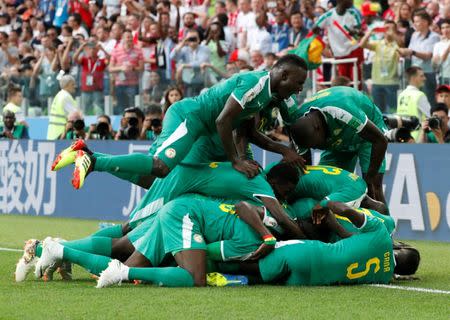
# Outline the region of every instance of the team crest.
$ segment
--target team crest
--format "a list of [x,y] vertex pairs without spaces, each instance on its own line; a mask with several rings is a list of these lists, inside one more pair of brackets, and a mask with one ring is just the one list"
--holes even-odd
[[198,243],[202,243],[203,241],[203,237],[199,234],[195,234],[193,237],[194,241]]
[[166,149],[165,153],[166,157],[171,158],[169,159],[173,159],[176,155],[176,150],[172,148],[167,148],[169,149]]

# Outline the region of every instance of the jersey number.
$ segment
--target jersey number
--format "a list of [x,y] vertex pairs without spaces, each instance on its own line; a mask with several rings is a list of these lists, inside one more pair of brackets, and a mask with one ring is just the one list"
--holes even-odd
[[311,171],[315,170],[317,171],[321,171],[325,174],[332,175],[338,175],[342,173],[342,169],[334,167],[318,166],[307,166],[307,171]]
[[359,267],[359,263],[354,263],[348,266],[347,269],[347,275],[346,275],[348,279],[356,279],[361,278],[367,275],[370,271],[372,265],[375,265],[374,272],[375,273],[377,273],[380,269],[380,261],[377,257],[373,257],[366,262],[365,270],[358,272],[352,272]]
[[234,205],[222,203],[219,207],[221,211],[231,214],[235,214],[236,213],[235,208],[235,206]]

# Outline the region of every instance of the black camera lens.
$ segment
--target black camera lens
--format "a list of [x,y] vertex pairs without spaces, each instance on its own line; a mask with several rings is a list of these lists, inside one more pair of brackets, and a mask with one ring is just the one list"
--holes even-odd
[[84,120],[80,119],[74,121],[73,125],[76,130],[82,130],[86,127],[85,126]]
[[159,119],[152,119],[151,122],[151,126],[154,127],[158,127],[162,125],[162,121]]
[[96,132],[101,136],[106,136],[108,134],[109,130],[109,126],[108,124],[104,122],[101,122],[97,124],[96,128]]
[[125,128],[123,132],[123,137],[127,140],[137,140],[137,139],[139,136],[139,129],[136,127],[130,126],[126,128]]
[[432,117],[428,119],[428,123],[430,128],[433,129],[438,129],[440,128],[441,122],[440,118],[436,117]]
[[128,120],[128,125],[131,126],[136,127],[138,124],[138,118],[134,117],[129,117]]
[[414,116],[409,116],[390,114],[384,114],[383,116],[383,120],[388,127],[392,129],[403,127],[408,129],[411,130],[416,130],[420,127],[420,122],[418,118]]

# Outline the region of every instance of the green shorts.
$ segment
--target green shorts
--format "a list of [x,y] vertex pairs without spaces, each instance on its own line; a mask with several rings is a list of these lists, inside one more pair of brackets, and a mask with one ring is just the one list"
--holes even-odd
[[[343,152],[326,150],[322,152],[320,160],[319,165],[326,165],[335,166],[346,170],[350,172],[354,172],[356,165],[357,160],[359,159],[359,161],[362,173],[367,173],[368,169],[369,169],[371,156],[372,144],[368,142],[364,142],[359,148],[356,152]],[[378,173],[385,173],[386,160],[384,159],[379,169]]]
[[149,260],[153,267],[156,267],[160,265],[164,259],[166,255],[164,251],[164,244],[163,237],[161,231],[161,227],[159,219],[157,215],[152,215],[140,224],[127,235],[128,238],[136,250],[146,257]]
[[164,119],[162,131],[156,142],[156,147],[150,150],[151,154],[159,158],[171,169],[172,169],[184,159],[192,148],[193,144],[203,135],[208,135],[208,132],[205,126],[194,113],[189,113],[178,111],[181,110],[189,110],[196,101],[192,99],[185,99],[176,103],[178,106],[172,106],[167,113]]

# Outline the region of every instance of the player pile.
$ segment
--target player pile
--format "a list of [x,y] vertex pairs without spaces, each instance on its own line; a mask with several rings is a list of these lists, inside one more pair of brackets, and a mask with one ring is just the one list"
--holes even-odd
[[[136,281],[165,286],[221,286],[247,283],[247,275],[255,283],[281,283],[289,285],[314,285],[372,283],[388,283],[396,275],[413,275],[418,268],[420,257],[417,250],[405,244],[394,245],[391,236],[395,226],[380,192],[386,143],[380,111],[364,95],[353,89],[338,87],[319,92],[299,108],[290,95],[299,92],[306,77],[305,63],[289,55],[278,61],[272,70],[240,74],[210,89],[195,99],[185,99],[173,105],[166,114],[162,133],[147,155],[137,154],[114,156],[92,152],[82,140],[76,141],[56,158],[52,169],[57,170],[74,163],[73,185],[77,189],[82,187],[88,174],[93,171],[104,171],[148,189],[140,204],[134,209],[126,223],[101,229],[90,236],[79,240],[65,241],[48,237],[44,241],[28,240],[16,270],[16,281],[23,281],[34,267],[37,278],[52,279],[56,269],[65,279],[70,278],[70,263],[78,264],[98,277],[97,289],[126,281]],[[287,146],[272,141],[260,132],[262,120],[257,125],[252,119],[264,117],[274,106],[278,107],[298,148],[325,148],[319,166],[305,166],[303,158]],[[251,141],[263,148],[283,155],[282,162],[269,165],[263,173],[247,152],[247,143],[234,143],[232,129],[246,127],[235,134]],[[352,173],[359,157],[364,179]]]

